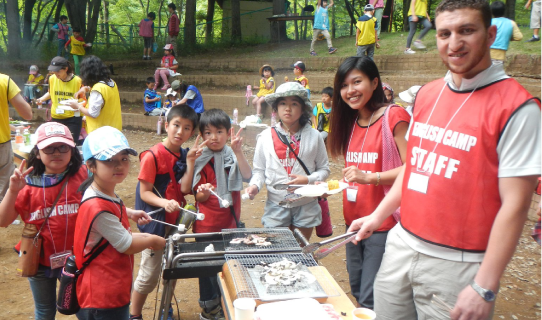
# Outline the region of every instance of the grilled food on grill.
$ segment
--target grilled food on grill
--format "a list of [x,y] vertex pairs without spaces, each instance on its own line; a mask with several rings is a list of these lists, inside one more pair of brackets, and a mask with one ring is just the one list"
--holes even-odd
[[253,234],[247,236],[243,238],[235,238],[230,241],[230,244],[244,244],[249,245],[264,246],[268,246],[272,245],[272,243],[267,241],[267,237],[263,237],[258,235]]

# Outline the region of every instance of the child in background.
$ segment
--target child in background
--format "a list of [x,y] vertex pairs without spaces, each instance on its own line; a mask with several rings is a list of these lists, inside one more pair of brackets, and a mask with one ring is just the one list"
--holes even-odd
[[302,61],[298,61],[292,65],[290,66],[294,68],[293,72],[296,77],[295,77],[294,81],[295,81],[301,84],[307,91],[307,96],[309,100],[310,98],[310,93],[309,82],[308,78],[304,75],[304,73],[306,69],[305,65]]
[[422,43],[421,39],[428,33],[432,26],[430,17],[428,13],[428,0],[412,0],[410,6],[408,13],[409,29],[410,30],[407,39],[407,43],[406,48],[404,52],[406,54],[415,54],[416,51],[411,49],[411,44],[417,29],[417,26],[420,22],[423,26],[423,29],[420,33],[417,40],[414,42],[414,46],[419,49],[426,49],[426,46]]
[[[200,133],[207,142],[207,148],[203,149],[203,154],[195,161],[194,179],[192,185],[199,212],[205,212],[205,219],[194,223],[193,233],[217,232],[227,228],[236,228],[240,219],[241,199],[240,192],[243,187],[243,181],[248,181],[252,174],[250,166],[242,150],[241,130],[235,135],[229,117],[222,109],[211,109],[202,114],[199,126]],[[220,292],[216,276],[199,278],[200,296],[199,303],[202,309],[200,319],[218,319],[224,317],[220,302]],[[215,196],[210,193],[212,189],[223,199],[228,201],[231,206],[225,207]],[[231,137],[231,147],[225,145]],[[206,239],[196,238],[197,241],[205,241]]]
[[416,85],[415,85],[406,90],[399,93],[399,98],[406,103],[406,106],[400,105],[405,108],[408,113],[412,116],[412,110],[416,96],[421,87],[422,86]]
[[[295,82],[287,82],[278,87],[276,93],[267,96],[266,101],[277,114],[280,120],[274,128],[268,128],[258,135],[253,162],[253,175],[246,192],[252,200],[266,182],[268,193],[262,221],[263,226],[267,228],[281,227],[298,228],[306,238],[310,239],[313,228],[321,224],[321,209],[316,198],[307,197],[301,198],[291,198],[295,195],[289,190],[279,190],[272,188],[277,184],[311,184],[317,181],[325,181],[330,173],[326,148],[320,134],[311,127],[310,121],[313,109],[307,96],[307,92],[303,86]],[[303,162],[310,174],[306,173],[301,162]],[[285,200],[295,200],[280,204]]]
[[312,116],[313,127],[319,131],[322,138],[325,142],[329,132],[329,116],[332,107],[333,87],[325,87],[322,91],[321,98],[322,102],[317,104],[313,109],[313,118]]
[[166,44],[164,48],[164,57],[162,57],[161,62],[160,68],[157,68],[154,75],[155,79],[155,83],[154,90],[156,90],[160,82],[160,78],[162,78],[164,84],[161,90],[166,90],[171,87],[168,80],[168,76],[175,74],[178,67],[178,63],[175,57],[175,53],[173,49],[173,44]]
[[505,13],[505,4],[500,1],[495,1],[490,6],[493,17],[490,24],[497,26],[497,32],[495,40],[490,49],[491,60],[503,63],[509,46],[510,41],[519,41],[523,39],[523,36],[515,21],[504,17]]
[[[68,17],[62,14],[59,18],[59,22],[54,25],[51,29],[51,32],[57,33],[58,45],[57,56],[63,56],[68,61],[68,52],[65,48],[65,44],[69,39],[69,34],[72,30],[70,26],[68,26]],[[64,56],[62,54],[64,49]]]
[[356,25],[356,38],[357,56],[366,56],[373,59],[375,47],[376,42],[376,48],[379,48],[378,39],[376,35],[378,27],[377,20],[373,15],[374,13],[374,8],[372,4],[367,4],[364,8],[364,15],[359,18]]
[[168,109],[172,107],[173,107],[176,95],[177,95],[177,92],[171,88],[169,88],[166,93],[165,95],[166,99],[166,101],[164,104],[164,108]]
[[198,89],[194,85],[189,85],[178,80],[174,80],[171,85],[171,89],[179,94],[178,98],[173,105],[181,105],[185,104],[191,107],[197,113],[198,117],[198,121],[205,110],[202,96]]
[[389,84],[383,82],[382,85],[383,91],[384,89],[385,98],[385,102],[390,104],[395,103],[394,98],[394,92],[392,88]]
[[155,109],[160,107],[161,97],[156,91],[156,86],[155,79],[152,77],[148,77],[146,81],[146,84],[147,88],[144,93],[144,100],[143,98],[145,113],[143,114],[149,116],[149,113]]
[[83,147],[83,156],[87,166],[92,175],[80,186],[79,190],[84,192],[75,229],[74,251],[76,264],[79,271],[90,257],[96,256],[80,275],[77,282],[77,298],[81,309],[77,314],[78,319],[128,319],[134,259],[133,255],[149,247],[160,252],[165,246],[165,239],[159,236],[143,233],[131,233],[129,218],[141,225],[150,222],[150,217],[142,210],[127,210],[122,201],[115,193],[115,187],[124,181],[130,171],[130,155],[137,155],[136,151],[130,147],[124,135],[114,127],[105,126],[92,131],[85,140]]
[[28,79],[24,88],[24,92],[23,96],[28,103],[29,103],[35,98],[37,93],[41,92],[44,88],[40,85],[44,83],[44,76],[39,73],[39,69],[37,65],[31,65],[29,71],[29,75]]
[[87,44],[85,44],[84,39],[81,35],[81,31],[78,27],[73,29],[73,34],[65,44],[66,52],[68,45],[71,45],[71,49],[70,53],[73,55],[75,72],[76,75],[80,75],[79,64],[85,54],[85,47],[87,47]]
[[[176,225],[180,215],[179,206],[184,207],[186,204],[185,195],[191,193],[195,161],[201,154],[206,141],[199,145],[200,135],[191,149],[183,149],[182,145],[194,134],[197,123],[197,116],[194,110],[187,105],[172,107],[168,113],[165,128],[167,135],[166,139],[140,154],[141,163],[136,190],[136,208],[149,212],[163,207],[165,212],[156,213],[152,218]],[[145,249],[142,254],[139,272],[135,281],[132,295],[130,311],[130,319],[142,319],[142,309],[148,295],[153,291],[157,284],[162,260],[163,252],[154,252],[149,249]],[[140,227],[140,231],[158,235],[164,238],[170,234],[171,228],[157,222],[152,222],[144,226]]]
[[[29,168],[25,170],[26,160],[23,160],[20,166],[10,178],[9,190],[0,205],[0,227],[7,227],[20,215],[25,224],[34,224],[37,230],[41,230],[42,244],[42,252],[40,256],[38,273],[34,276],[28,278],[35,305],[35,319],[54,319],[56,312],[56,284],[63,268],[51,266],[51,262],[62,258],[54,258],[71,250],[74,242],[75,227],[81,195],[76,189],[87,177],[86,167],[82,166],[82,159],[76,147],[69,129],[60,123],[50,122],[40,125],[36,131],[38,138],[37,143],[30,153],[28,164]],[[54,207],[51,207],[60,193],[60,197]],[[19,244],[15,248],[19,252]]]
[[151,60],[151,56],[154,39],[154,21],[156,17],[155,12],[149,12],[146,19],[142,19],[139,24],[139,35],[142,36],[144,41],[143,60]]
[[266,64],[261,67],[259,71],[260,75],[261,75],[259,91],[256,98],[253,99],[252,104],[256,109],[256,113],[261,119],[261,105],[265,100],[265,96],[275,92],[274,72],[271,66]]

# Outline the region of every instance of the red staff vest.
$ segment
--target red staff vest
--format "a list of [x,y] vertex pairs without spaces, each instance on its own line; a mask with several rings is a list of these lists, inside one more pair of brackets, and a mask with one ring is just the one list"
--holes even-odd
[[[498,186],[498,175],[499,161],[497,151],[498,142],[511,116],[529,100],[533,98],[515,79],[505,79],[476,90],[455,117],[446,130],[444,129],[461,104],[465,101],[471,92],[456,92],[446,86],[427,125],[425,125],[444,83],[443,79],[438,79],[422,87],[415,104],[408,140],[408,148],[401,203],[401,224],[409,232],[427,242],[459,250],[473,252],[485,252],[491,229],[501,203]],[[409,179],[417,167],[431,173],[426,194],[408,188]],[[435,144],[440,141],[434,152]]]
[[[77,284],[77,297],[81,308],[117,308],[127,305],[130,301],[131,285],[132,287],[133,256],[118,252],[113,246],[108,245],[106,249],[97,256],[88,266],[79,277]],[[123,203],[119,204],[101,197],[94,197],[85,200],[81,203],[79,216],[76,224],[75,235],[74,252],[78,269],[81,269],[83,264],[97,248],[107,242],[104,238],[89,252],[84,253],[93,223],[99,214],[113,214],[118,217],[124,228],[131,233],[130,226],[125,207]]]
[[[50,216],[46,225],[42,228],[41,233],[43,240],[43,249],[41,253],[39,263],[45,266],[50,266],[50,261],[49,257],[56,252],[61,252],[65,250],[72,250],[74,239],[74,231],[82,195],[76,190],[87,177],[87,173],[86,166],[81,166],[78,172],[69,178],[68,183],[62,193],[55,207],[50,208],[62,188],[65,181],[66,177],[53,186],[44,187],[27,184],[18,195],[15,208],[25,223],[35,224],[39,231],[45,219],[46,215],[51,209]],[[19,251],[20,243],[15,246],[15,250]]]
[[[276,131],[272,129],[271,131],[274,147],[275,152],[279,160],[288,174],[291,174],[292,169],[297,159],[295,155],[299,153],[299,148],[295,147],[292,142],[292,147],[294,150],[295,154],[294,153],[289,150],[288,146],[281,141]],[[288,153],[288,159],[286,156]],[[283,134],[284,138],[287,138],[284,136]]]

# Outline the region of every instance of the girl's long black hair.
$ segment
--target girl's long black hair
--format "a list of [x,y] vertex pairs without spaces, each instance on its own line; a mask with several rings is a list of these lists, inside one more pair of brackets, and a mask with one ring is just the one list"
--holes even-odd
[[349,73],[353,70],[358,70],[364,74],[372,81],[378,77],[378,84],[371,97],[364,107],[371,111],[375,111],[384,105],[385,99],[385,95],[377,66],[372,59],[365,57],[349,57],[341,64],[336,73],[334,81],[334,89],[332,101],[333,107],[330,116],[330,127],[327,144],[330,152],[333,157],[345,155],[347,146],[353,126],[358,114],[358,110],[353,109],[341,98],[341,91],[342,85]]
[[95,168],[96,166],[96,161],[98,161],[94,158],[90,158],[86,163],[89,173],[88,177],[79,187],[77,192],[84,193],[89,186],[93,183],[94,179],[94,175],[90,173],[90,168]]

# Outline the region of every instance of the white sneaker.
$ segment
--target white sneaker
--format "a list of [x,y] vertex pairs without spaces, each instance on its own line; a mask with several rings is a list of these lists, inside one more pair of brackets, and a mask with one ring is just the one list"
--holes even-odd
[[414,43],[414,46],[419,49],[426,49],[426,47],[420,40],[416,40]]
[[417,52],[409,48],[405,50],[404,53],[405,54],[414,54]]

